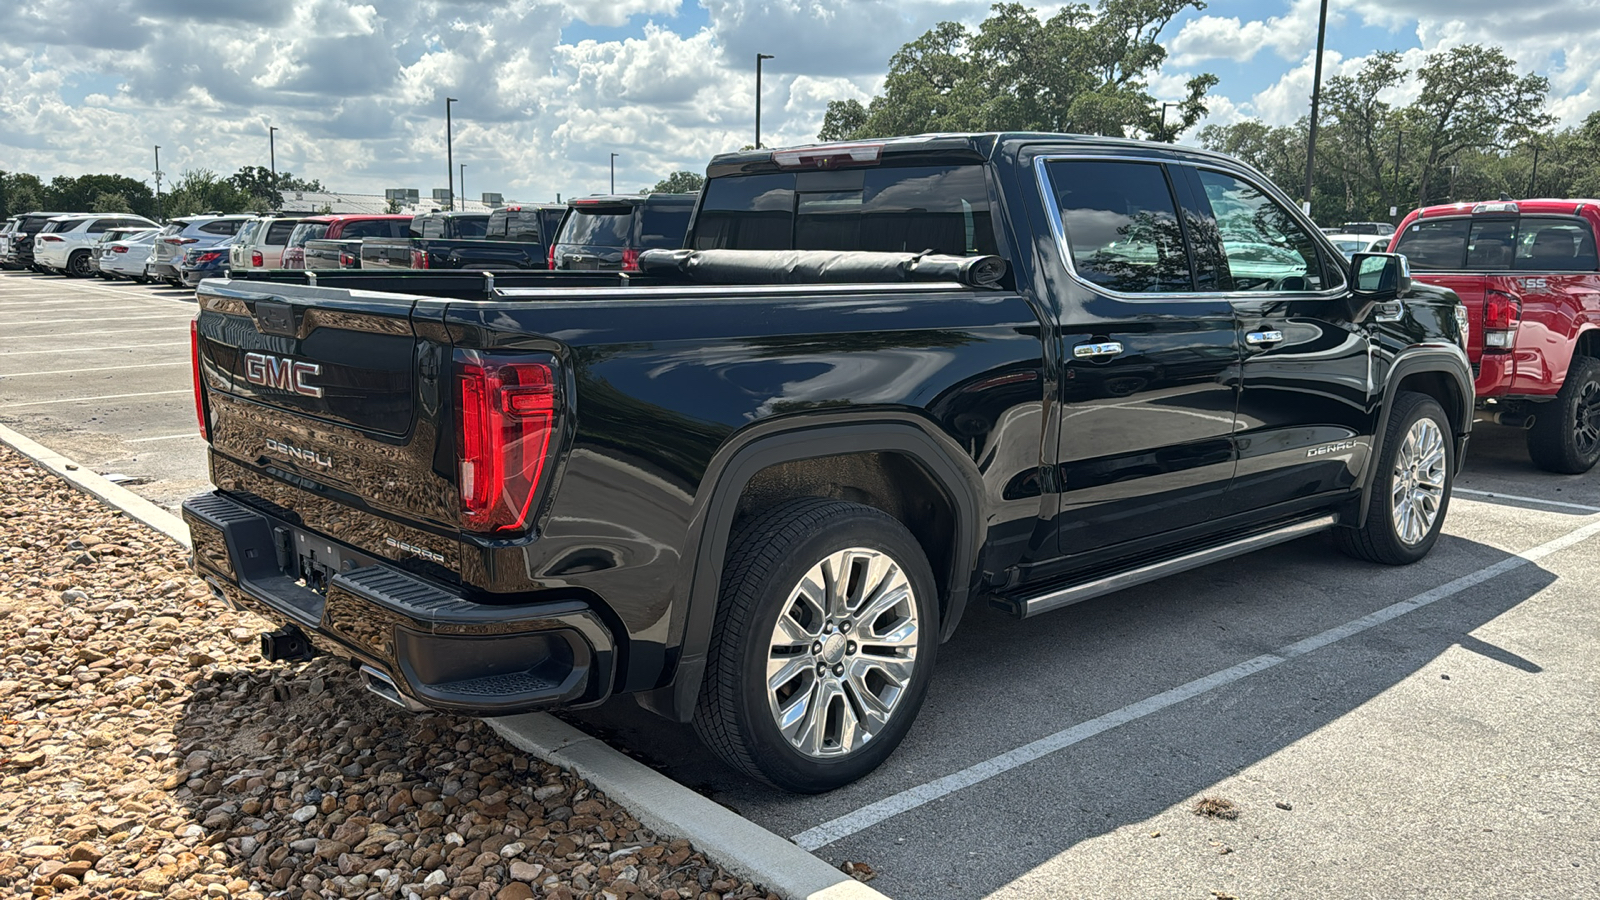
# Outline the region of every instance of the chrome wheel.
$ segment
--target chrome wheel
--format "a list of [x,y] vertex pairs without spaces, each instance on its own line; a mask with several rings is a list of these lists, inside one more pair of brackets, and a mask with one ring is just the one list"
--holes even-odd
[[1432,419],[1422,418],[1411,425],[1395,459],[1391,498],[1391,514],[1396,536],[1406,545],[1417,545],[1430,533],[1443,507],[1447,475],[1447,455],[1444,437],[1439,427]]
[[1600,384],[1590,380],[1582,385],[1576,402],[1574,436],[1577,449],[1583,456],[1592,456],[1600,445]]
[[796,750],[812,758],[836,758],[856,751],[885,729],[912,679],[916,660],[919,624],[916,598],[909,579],[894,559],[881,551],[855,547],[834,552],[814,565],[790,592],[771,635],[766,672],[768,706],[781,734]]

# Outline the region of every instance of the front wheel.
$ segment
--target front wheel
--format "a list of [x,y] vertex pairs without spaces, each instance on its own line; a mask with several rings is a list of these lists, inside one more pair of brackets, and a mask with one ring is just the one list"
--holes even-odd
[[1336,543],[1347,555],[1381,564],[1406,565],[1424,558],[1438,540],[1447,510],[1455,471],[1454,448],[1448,418],[1439,403],[1425,394],[1403,391],[1395,396],[1376,467],[1366,519],[1356,526],[1336,529]]
[[935,582],[922,549],[902,523],[877,509],[853,503],[811,498],[788,501],[746,522],[731,539],[694,725],[701,739],[730,766],[783,789],[807,793],[827,791],[852,782],[881,765],[907,733],[926,692],[937,646],[938,614]]
[[1600,462],[1600,359],[1574,356],[1556,399],[1536,405],[1534,423],[1527,435],[1529,455],[1535,464],[1546,471],[1564,474],[1583,474]]

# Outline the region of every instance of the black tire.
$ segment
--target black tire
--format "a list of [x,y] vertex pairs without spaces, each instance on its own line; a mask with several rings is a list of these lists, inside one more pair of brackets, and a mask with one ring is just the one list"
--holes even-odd
[[87,277],[90,273],[88,264],[89,259],[87,250],[78,250],[70,254],[66,269],[62,272],[70,277]]
[[[1347,555],[1372,562],[1389,565],[1408,565],[1425,557],[1437,541],[1447,513],[1456,467],[1454,436],[1443,408],[1431,396],[1402,390],[1395,396],[1370,490],[1371,495],[1365,520],[1353,527],[1342,527],[1335,530],[1336,545]],[[1410,541],[1403,538],[1395,521],[1395,493],[1398,478],[1397,465],[1402,449],[1413,426],[1424,420],[1431,420],[1443,442],[1442,496],[1437,502],[1435,517],[1420,538]]]
[[1563,474],[1582,474],[1591,470],[1600,460],[1600,360],[1576,355],[1569,366],[1562,388],[1554,400],[1538,404],[1534,409],[1535,422],[1527,434],[1528,452],[1533,462],[1543,470]]
[[[732,767],[784,790],[814,794],[849,784],[881,765],[905,736],[922,703],[932,671],[938,640],[938,607],[935,581],[922,549],[902,523],[875,508],[834,500],[804,498],[783,503],[741,524],[731,540],[701,689],[693,722],[701,741]],[[767,666],[772,657],[772,639],[781,614],[791,614],[802,605],[787,606],[790,594],[812,568],[834,553],[851,548],[863,548],[887,555],[907,578],[916,614],[913,667],[880,729],[854,750],[828,750],[835,755],[822,758],[802,752],[783,734],[769,704]],[[823,710],[839,709],[839,718],[822,715],[823,732],[864,702],[853,678],[834,679],[849,686],[837,702],[827,701]],[[809,698],[826,677],[820,670],[814,679],[808,662],[795,677]],[[809,648],[804,658],[822,661],[832,651]],[[835,642],[847,632],[830,624],[826,633]]]

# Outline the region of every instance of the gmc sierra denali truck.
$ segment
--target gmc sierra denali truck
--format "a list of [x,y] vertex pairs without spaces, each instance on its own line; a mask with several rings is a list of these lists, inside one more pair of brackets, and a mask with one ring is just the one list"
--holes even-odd
[[906,733],[923,699],[938,648],[975,603],[1023,617],[1327,529],[1347,553],[1382,564],[1412,563],[1436,543],[1473,416],[1461,305],[1448,290],[1411,286],[1401,256],[1357,253],[1348,263],[1262,175],[1222,155],[1169,145],[1055,135],[935,135],[717,157],[683,249],[643,253],[640,272],[269,273],[203,283],[194,328],[195,389],[215,490],[185,503],[197,569],[220,595],[283,626],[262,640],[269,658],[302,659],[315,648],[353,658],[371,690],[402,706],[492,714],[595,704],[620,693],[697,731],[730,765],[792,791],[826,791],[882,764]]
[[1600,201],[1542,199],[1458,204],[1430,207],[1411,212],[1397,231],[1391,251],[1405,254],[1420,280],[1454,290],[1462,299],[1470,319],[1468,349],[1482,416],[1500,423],[1528,428],[1527,445],[1532,462],[1548,472],[1583,474],[1600,462],[1600,256],[1597,252],[1596,230],[1600,225]]

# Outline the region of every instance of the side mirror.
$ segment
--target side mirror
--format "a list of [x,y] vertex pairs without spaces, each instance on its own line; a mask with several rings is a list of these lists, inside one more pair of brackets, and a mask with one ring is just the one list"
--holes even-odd
[[1395,253],[1355,253],[1350,262],[1351,295],[1350,300],[1350,319],[1357,322],[1363,321],[1375,305],[1394,301],[1411,291],[1411,279],[1408,262],[1404,255]]

